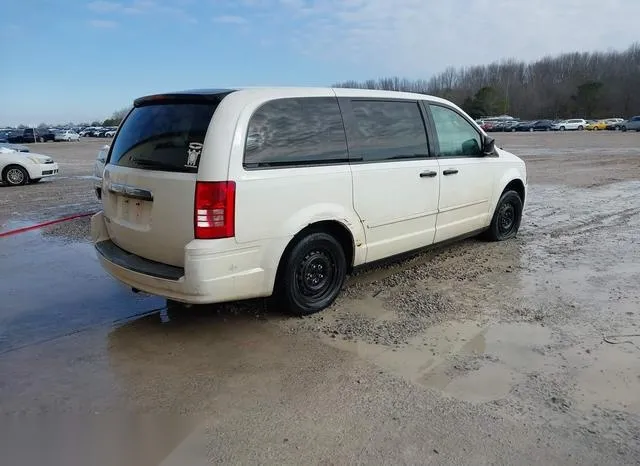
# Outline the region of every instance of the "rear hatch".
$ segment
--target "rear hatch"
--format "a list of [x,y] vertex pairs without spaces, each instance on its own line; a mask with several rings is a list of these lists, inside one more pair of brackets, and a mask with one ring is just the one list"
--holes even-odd
[[136,100],[134,107],[122,123],[113,141],[103,175],[104,179],[102,197],[106,225],[112,241],[122,249],[147,259],[180,267],[184,265],[184,246],[194,238],[194,193],[200,155],[210,121],[220,102],[228,93],[222,91],[213,93],[156,95]]

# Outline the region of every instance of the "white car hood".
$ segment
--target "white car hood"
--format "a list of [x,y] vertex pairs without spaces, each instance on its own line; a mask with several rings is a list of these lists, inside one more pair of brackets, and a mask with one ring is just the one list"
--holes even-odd
[[12,150],[16,150],[20,152],[30,152],[30,150],[28,147],[21,145],[9,143],[0,142],[0,148],[4,148]]
[[35,153],[31,152],[22,152],[12,149],[5,147],[0,147],[0,154],[10,154],[14,158],[21,158],[28,159],[31,161],[38,160],[39,163],[46,163],[52,161],[52,157],[42,154]]

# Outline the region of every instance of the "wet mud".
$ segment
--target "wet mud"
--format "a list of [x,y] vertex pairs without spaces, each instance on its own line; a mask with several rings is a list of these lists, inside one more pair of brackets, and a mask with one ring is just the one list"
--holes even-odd
[[[410,463],[640,464],[640,168],[640,135],[604,134],[497,135],[498,144],[526,158],[531,188],[518,238],[497,244],[473,238],[351,276],[336,304],[326,311],[306,318],[290,318],[258,301],[186,308],[168,306],[159,298],[135,294],[106,275],[99,267],[88,241],[88,219],[79,219],[14,237],[0,238],[0,410],[2,414],[68,412],[187,414],[188,425],[171,436],[164,448],[148,455],[151,465],[166,457],[169,464],[183,464],[185,457],[286,463],[303,461],[339,464],[388,456]],[[51,213],[67,213],[68,206],[95,207],[90,181],[80,178],[63,183],[22,187],[0,201],[0,231],[32,222]],[[70,176],[87,176],[85,159]],[[62,201],[48,199],[53,188]],[[0,186],[0,197],[10,189]]]
[[[328,344],[366,359],[410,381],[459,400],[487,405],[508,416],[523,417],[543,424],[558,423],[621,442],[621,448],[638,449],[640,436],[640,288],[640,181],[631,181],[586,188],[541,184],[532,186],[521,231],[516,241],[494,244],[472,239],[448,248],[431,252],[392,267],[354,278],[334,307],[327,312],[292,324],[294,331],[309,331]],[[612,341],[607,335],[621,335]]]

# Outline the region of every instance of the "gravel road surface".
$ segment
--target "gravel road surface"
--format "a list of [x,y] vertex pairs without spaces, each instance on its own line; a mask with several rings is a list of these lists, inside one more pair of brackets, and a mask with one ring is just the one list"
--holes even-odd
[[[640,464],[640,154],[640,133],[584,133],[495,134],[498,144],[527,160],[530,190],[520,235],[513,241],[492,244],[473,238],[351,276],[335,306],[322,313],[301,319],[288,318],[260,301],[186,308],[167,307],[161,298],[133,294],[101,271],[88,240],[88,218],[0,239],[0,411],[12,429],[0,438],[0,447],[11,464],[137,464],[269,463],[276,464]],[[89,177],[96,153],[106,141],[89,139],[76,143],[39,143],[31,150],[53,156],[61,166],[61,177],[14,189],[0,186],[0,232],[61,216],[99,209]]]

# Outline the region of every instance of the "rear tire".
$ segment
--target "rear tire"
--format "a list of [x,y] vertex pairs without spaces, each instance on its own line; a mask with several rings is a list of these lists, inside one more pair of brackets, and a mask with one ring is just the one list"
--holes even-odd
[[498,202],[489,228],[483,236],[490,241],[502,241],[514,238],[517,234],[521,223],[523,206],[522,200],[517,192],[511,190],[503,193]]
[[277,303],[283,306],[288,313],[299,316],[314,314],[330,306],[338,296],[345,281],[347,268],[345,253],[340,243],[333,235],[320,231],[314,231],[297,241],[283,259],[277,276],[275,297]]
[[18,165],[9,165],[4,169],[2,176],[3,181],[10,186],[18,186],[26,184],[29,182],[29,176],[27,171],[22,167]]

